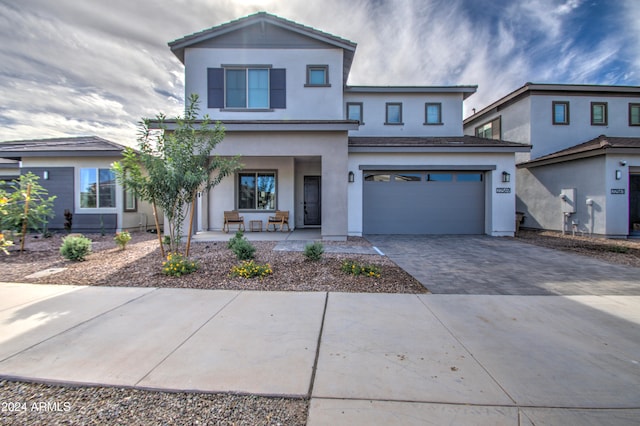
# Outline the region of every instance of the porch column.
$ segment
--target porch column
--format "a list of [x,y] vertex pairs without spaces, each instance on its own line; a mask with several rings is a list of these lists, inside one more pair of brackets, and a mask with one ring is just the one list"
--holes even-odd
[[344,241],[347,239],[348,217],[347,200],[348,178],[348,159],[347,146],[346,142],[334,146],[331,153],[322,156],[322,179],[321,189],[322,195],[322,226],[321,233],[323,240],[329,240]]

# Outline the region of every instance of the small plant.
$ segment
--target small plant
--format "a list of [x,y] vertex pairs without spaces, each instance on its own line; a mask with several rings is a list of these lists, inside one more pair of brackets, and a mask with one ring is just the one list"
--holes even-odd
[[70,235],[62,240],[63,242],[60,248],[60,254],[68,260],[79,261],[84,261],[86,256],[91,253],[91,240],[81,235]]
[[125,231],[117,233],[116,234],[114,238],[114,239],[117,244],[121,249],[121,250],[125,250],[126,246],[126,245],[132,238],[129,232]]
[[252,260],[244,261],[239,265],[232,267],[231,271],[231,275],[234,277],[251,278],[258,277],[263,280],[267,276],[272,274],[273,272],[269,264],[260,264],[256,263]]
[[67,233],[70,233],[72,229],[72,221],[73,215],[69,209],[65,209],[64,212],[65,221],[64,222],[64,228]]
[[226,247],[232,250],[234,246],[237,242],[245,240],[243,236],[243,232],[239,230],[235,233],[235,235],[229,241]]
[[365,276],[377,278],[381,278],[381,269],[379,266],[367,264],[362,264],[352,261],[347,260],[342,263],[341,269],[343,272],[357,276]]
[[304,255],[307,260],[314,261],[319,261],[324,253],[324,248],[322,243],[318,242],[314,242],[313,244],[307,244],[304,249]]
[[250,242],[245,239],[241,239],[234,244],[232,250],[235,254],[239,260],[249,260],[254,258],[255,253],[256,249]]
[[199,266],[196,261],[192,261],[178,253],[169,253],[167,256],[167,260],[162,263],[162,271],[165,275],[178,277],[192,273],[198,270]]
[[6,240],[4,235],[1,232],[0,234],[0,251],[1,251],[7,255],[9,255],[7,248],[13,245],[13,242],[9,240]]
[[169,235],[165,235],[162,240],[162,243],[167,246],[169,247],[171,244],[171,237]]

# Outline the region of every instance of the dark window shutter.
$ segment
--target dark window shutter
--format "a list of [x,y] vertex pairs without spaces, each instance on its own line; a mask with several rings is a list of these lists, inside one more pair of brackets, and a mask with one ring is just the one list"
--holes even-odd
[[207,68],[207,75],[208,101],[207,103],[208,108],[224,108],[224,68]]
[[286,108],[286,69],[270,69],[270,107],[282,109]]

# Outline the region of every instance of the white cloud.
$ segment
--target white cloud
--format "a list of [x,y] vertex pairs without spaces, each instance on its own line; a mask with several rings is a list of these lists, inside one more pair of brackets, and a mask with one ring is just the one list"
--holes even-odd
[[[598,34],[593,46],[583,47],[572,38],[571,17],[588,5],[578,0],[530,0],[526,2],[458,0],[292,0],[188,0],[166,2],[118,0],[103,1],[99,0],[23,0],[13,3],[0,0],[0,37],[5,41],[0,47],[0,124],[0,140],[83,134],[93,134],[122,142],[135,142],[137,120],[163,112],[171,116],[181,113],[184,94],[184,69],[169,49],[166,42],[262,10],[359,43],[348,83],[390,85],[479,85],[478,91],[465,104],[466,115],[473,108],[482,108],[528,81],[571,82],[638,82],[640,62],[640,2],[627,0],[619,13],[619,32]],[[609,64],[621,58],[633,65],[622,69],[609,69]]]

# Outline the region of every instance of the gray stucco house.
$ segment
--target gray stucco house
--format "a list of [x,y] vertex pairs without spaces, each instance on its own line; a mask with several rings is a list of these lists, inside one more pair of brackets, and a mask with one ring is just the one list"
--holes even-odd
[[515,227],[515,167],[515,153],[528,153],[529,145],[464,135],[462,123],[463,101],[477,91],[475,86],[402,86],[352,86],[347,83],[357,43],[265,12],[260,12],[183,37],[168,44],[171,51],[185,65],[185,94],[197,93],[203,102],[201,113],[222,122],[227,135],[214,154],[225,156],[241,155],[244,168],[198,198],[196,230],[222,230],[224,211],[239,210],[247,221],[266,222],[276,209],[289,211],[291,228],[320,228],[323,239],[344,239],[365,234],[486,234],[496,236],[513,236]]
[[138,203],[134,195],[129,193],[116,182],[114,173],[110,170],[112,163],[121,159],[124,146],[95,136],[75,137],[0,142],[0,157],[19,166],[19,174],[31,172],[40,177],[39,182],[50,194],[57,196],[54,206],[55,217],[47,224],[50,230],[64,230],[65,210],[72,212],[72,232],[113,232],[121,230],[134,230],[151,228],[154,224],[152,209],[145,203]]
[[524,227],[621,238],[640,235],[640,86],[577,85],[563,84],[527,84],[491,104],[464,120],[464,134],[497,139],[503,138],[532,145],[531,152],[518,154],[517,173],[517,209],[525,214]]

